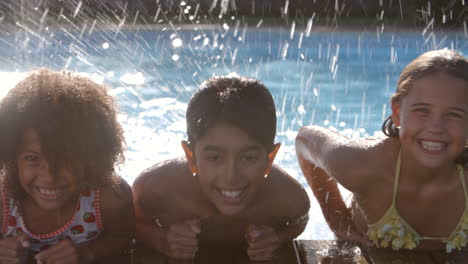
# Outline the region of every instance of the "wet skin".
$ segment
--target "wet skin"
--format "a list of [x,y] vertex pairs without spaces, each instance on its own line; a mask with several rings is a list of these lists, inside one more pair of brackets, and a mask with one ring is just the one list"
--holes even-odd
[[270,153],[267,153],[266,149],[241,129],[227,123],[219,123],[208,129],[206,135],[196,142],[192,154],[188,146],[184,146],[189,164],[196,174],[200,188],[204,195],[217,209],[222,215],[234,215],[239,213],[248,208],[254,201],[260,186],[265,178],[264,176],[269,174],[273,160],[280,145]]
[[[400,138],[349,139],[339,134],[323,128],[315,127],[304,127],[299,133],[295,144],[304,173],[309,182],[321,183],[315,180],[316,172],[307,169],[309,165],[318,167],[353,193],[353,202],[352,213],[353,221],[362,235],[362,239],[366,239],[367,225],[376,222],[386,213],[392,201],[392,189],[395,176],[396,161],[400,150],[402,164],[396,198],[396,208],[407,223],[423,236],[446,237],[453,231],[462,216],[466,203],[456,166],[455,159],[465,150],[465,143],[468,136],[468,82],[445,74],[434,74],[415,81],[409,93],[392,105],[392,118],[400,130]],[[437,240],[423,240],[416,249],[444,250],[446,245]],[[313,185],[314,193],[332,191],[326,186]],[[336,212],[332,202],[327,208],[328,212]],[[341,213],[328,218],[339,217]],[[465,171],[465,181],[468,181]],[[425,207],[428,210],[418,210]]]
[[63,168],[59,169],[55,172],[51,171],[48,165],[48,161],[43,154],[38,135],[33,129],[25,129],[23,133],[18,155],[17,159],[18,177],[21,186],[27,195],[22,203],[23,209],[28,226],[33,233],[35,229],[40,229],[40,233],[45,233],[43,222],[40,227],[35,227],[35,221],[27,221],[31,218],[37,219],[38,216],[48,216],[55,215],[58,222],[49,221],[50,231],[54,231],[62,226],[66,220],[70,219],[76,206],[79,187],[79,179],[68,170]]
[[401,102],[395,103],[392,107],[392,117],[396,126],[400,126],[400,141],[407,156],[423,167],[437,169],[442,166],[452,165],[454,161],[464,150],[468,133],[468,89],[466,81],[461,79],[452,77],[446,74],[439,74],[432,76],[428,76],[416,81],[413,87],[407,95],[402,98]]
[[208,129],[205,135],[192,145],[183,142],[186,158],[170,160],[158,164],[147,170],[135,180],[133,187],[134,193],[134,202],[138,221],[137,236],[146,245],[172,258],[191,259],[198,255],[197,251],[207,252],[220,247],[240,247],[241,251],[247,253],[251,259],[271,259],[274,251],[285,241],[289,241],[301,233],[307,221],[286,226],[288,220],[296,219],[308,214],[309,203],[307,195],[301,185],[276,166],[271,167],[278,145],[270,154],[260,145],[239,128],[226,123],[219,123]]

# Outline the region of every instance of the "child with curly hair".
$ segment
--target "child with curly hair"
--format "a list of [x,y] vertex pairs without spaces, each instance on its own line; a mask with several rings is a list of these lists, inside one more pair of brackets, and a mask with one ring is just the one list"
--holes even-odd
[[121,253],[130,245],[135,225],[131,191],[127,183],[115,174],[114,165],[123,161],[124,140],[122,129],[116,118],[116,111],[113,99],[107,92],[106,87],[99,85],[88,79],[64,72],[55,72],[44,69],[33,73],[16,85],[0,102],[0,175],[1,185],[0,222],[1,226],[0,255],[0,263],[25,263],[34,260],[38,263],[93,263]]

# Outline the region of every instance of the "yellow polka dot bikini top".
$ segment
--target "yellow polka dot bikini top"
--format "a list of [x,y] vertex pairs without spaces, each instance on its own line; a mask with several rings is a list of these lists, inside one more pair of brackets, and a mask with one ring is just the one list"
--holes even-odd
[[446,252],[450,253],[454,249],[460,250],[468,243],[468,198],[465,181],[463,168],[459,165],[457,166],[465,197],[465,210],[458,224],[449,237],[426,237],[419,234],[401,217],[396,208],[396,197],[400,173],[400,155],[399,153],[396,167],[394,184],[393,185],[393,195],[391,207],[387,211],[381,219],[377,222],[368,226],[367,236],[378,246],[387,247],[391,245],[394,250],[405,249],[413,249],[418,245],[421,240],[439,240],[446,244]]

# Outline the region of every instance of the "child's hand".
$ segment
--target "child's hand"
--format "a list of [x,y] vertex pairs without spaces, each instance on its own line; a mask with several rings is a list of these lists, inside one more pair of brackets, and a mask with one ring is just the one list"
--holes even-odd
[[247,253],[251,261],[267,261],[273,259],[275,250],[276,250],[282,245],[277,235],[275,230],[271,227],[262,225],[249,225],[245,235],[248,245]]
[[17,236],[5,239],[0,240],[0,263],[4,264],[5,263],[25,263],[27,259],[29,254],[30,242],[29,238],[26,234],[22,234]]
[[78,252],[69,239],[65,239],[47,249],[37,254],[35,258],[38,264],[44,264],[42,263],[51,264],[78,264],[79,262]]
[[349,240],[357,242],[361,246],[369,247],[374,245],[373,242],[368,239],[366,235],[361,233],[355,226],[355,225],[350,218],[347,218],[347,220],[343,220],[342,227],[342,228],[338,230],[332,229],[332,230],[337,238],[349,241]]
[[193,259],[198,249],[198,240],[197,235],[201,232],[200,224],[200,220],[189,220],[182,223],[178,224],[171,225],[166,232],[166,239],[165,254],[171,258],[180,259]]

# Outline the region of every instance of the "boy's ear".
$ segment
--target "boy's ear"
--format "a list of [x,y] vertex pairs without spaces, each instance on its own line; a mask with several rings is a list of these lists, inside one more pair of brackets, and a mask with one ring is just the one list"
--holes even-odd
[[186,158],[188,163],[191,174],[194,175],[198,173],[198,171],[195,164],[195,159],[194,154],[188,142],[186,141],[181,141],[181,144],[183,149],[185,153]]
[[392,120],[395,125],[395,127],[399,127],[400,125],[400,109],[401,107],[399,102],[393,102],[391,106],[392,112],[391,116]]
[[274,160],[279,150],[281,145],[280,143],[276,143],[272,151],[268,153],[268,165],[265,171],[265,175],[268,175],[270,173],[272,166]]

